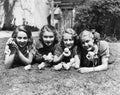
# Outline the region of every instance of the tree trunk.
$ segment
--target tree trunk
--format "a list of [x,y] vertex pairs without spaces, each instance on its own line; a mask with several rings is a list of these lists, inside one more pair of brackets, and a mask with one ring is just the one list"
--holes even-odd
[[11,29],[12,27],[11,23],[13,19],[13,15],[12,12],[13,14],[13,9],[17,0],[13,0],[12,4],[11,5],[9,0],[5,0],[3,5],[4,9],[5,17],[4,22],[3,29]]

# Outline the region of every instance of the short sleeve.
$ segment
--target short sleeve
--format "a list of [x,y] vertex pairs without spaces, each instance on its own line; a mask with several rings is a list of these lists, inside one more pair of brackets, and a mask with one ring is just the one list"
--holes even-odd
[[80,50],[81,49],[77,47],[79,46],[75,46],[73,49],[72,56],[73,58],[76,54],[77,55],[80,57],[81,55]]
[[73,49],[73,53],[72,51],[73,56],[78,55],[78,49],[76,45]]
[[100,40],[100,34],[97,32],[94,33],[94,38],[98,40]]
[[98,49],[99,47],[99,54],[101,57],[104,56],[109,57],[110,53],[109,55],[109,46],[108,42],[104,41],[100,41],[99,44]]
[[35,40],[34,42],[35,48],[38,49],[43,48],[43,44],[38,38],[35,43]]
[[63,50],[60,44],[57,44],[55,47],[54,55],[59,56],[63,53]]

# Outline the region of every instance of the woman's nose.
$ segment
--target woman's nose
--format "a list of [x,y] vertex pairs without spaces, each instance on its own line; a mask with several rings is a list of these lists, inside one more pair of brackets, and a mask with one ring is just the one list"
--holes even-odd
[[70,41],[67,41],[67,44],[70,44]]
[[24,42],[24,39],[21,39],[21,42]]
[[87,44],[89,43],[84,43],[85,46],[89,45]]
[[49,37],[45,40],[49,41],[51,39]]

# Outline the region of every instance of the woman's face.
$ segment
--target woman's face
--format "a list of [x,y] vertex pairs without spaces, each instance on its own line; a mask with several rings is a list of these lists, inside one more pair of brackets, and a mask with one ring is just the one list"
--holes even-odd
[[65,33],[63,35],[63,41],[65,48],[69,48],[70,49],[74,44],[74,40],[71,34]]
[[86,36],[81,39],[82,45],[82,46],[85,50],[89,51],[93,48],[94,42],[94,40],[88,35]]
[[43,34],[42,38],[45,45],[47,46],[51,46],[53,43],[55,39],[54,33],[52,32],[45,31]]
[[26,33],[22,31],[19,31],[16,38],[16,41],[20,48],[21,47],[25,47],[27,45],[28,41],[28,37]]

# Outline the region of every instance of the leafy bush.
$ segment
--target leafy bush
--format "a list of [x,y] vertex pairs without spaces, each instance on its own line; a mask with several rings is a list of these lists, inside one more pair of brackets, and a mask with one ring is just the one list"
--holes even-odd
[[75,23],[75,28],[78,33],[80,33],[82,30],[87,28],[88,29],[94,28],[100,33],[101,33],[102,36],[113,36],[118,38],[119,40],[120,36],[120,27],[119,29],[120,25],[120,0],[90,0],[86,2],[81,6],[78,6],[76,9],[76,16],[75,20],[76,24]]

